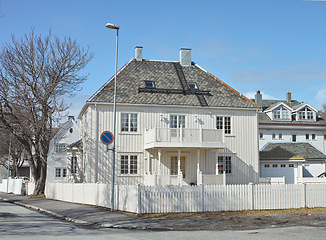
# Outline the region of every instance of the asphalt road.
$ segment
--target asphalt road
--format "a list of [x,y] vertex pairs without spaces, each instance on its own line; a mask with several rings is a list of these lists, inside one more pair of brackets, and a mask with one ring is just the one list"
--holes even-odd
[[160,231],[162,232],[154,231],[124,230],[120,229],[85,229],[70,223],[61,221],[22,207],[6,202],[0,201],[0,237],[2,240],[13,239],[31,239],[35,240],[42,239],[93,239],[95,238],[100,240],[105,239],[116,239],[120,240],[129,239],[149,239],[153,240],[170,239],[194,239],[198,240],[203,239],[255,239],[259,240],[266,239],[294,239],[298,240],[319,239],[325,239],[326,228],[322,227],[300,227],[274,228],[254,230],[238,231]]

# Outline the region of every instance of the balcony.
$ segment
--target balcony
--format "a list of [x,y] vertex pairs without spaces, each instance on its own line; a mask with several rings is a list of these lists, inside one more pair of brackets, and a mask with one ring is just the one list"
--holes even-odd
[[145,132],[144,141],[145,145],[145,149],[158,148],[206,148],[210,149],[219,148],[225,148],[224,139],[224,134],[223,130],[211,129],[207,129],[173,128],[157,128],[155,127],[146,131]]

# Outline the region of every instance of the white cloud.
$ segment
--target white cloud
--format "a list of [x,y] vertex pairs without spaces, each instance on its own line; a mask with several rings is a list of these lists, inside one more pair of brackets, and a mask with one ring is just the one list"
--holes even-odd
[[315,96],[315,102],[314,100],[315,106],[318,109],[323,109],[323,105],[325,105],[326,103],[326,88],[323,88],[319,90]]

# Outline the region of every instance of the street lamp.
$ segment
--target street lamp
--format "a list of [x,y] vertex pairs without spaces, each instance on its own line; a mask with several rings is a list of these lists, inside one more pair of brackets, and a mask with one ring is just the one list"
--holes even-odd
[[116,86],[117,72],[118,52],[118,38],[119,26],[117,26],[111,23],[107,23],[106,26],[108,28],[117,30],[116,41],[116,50],[115,69],[115,73],[114,92],[114,101],[113,106],[114,104],[113,115],[114,113],[113,120],[113,134],[114,138],[113,138],[112,157],[112,169],[111,188],[111,211],[114,211],[114,193],[115,173],[115,155],[116,151],[115,147],[116,139]]

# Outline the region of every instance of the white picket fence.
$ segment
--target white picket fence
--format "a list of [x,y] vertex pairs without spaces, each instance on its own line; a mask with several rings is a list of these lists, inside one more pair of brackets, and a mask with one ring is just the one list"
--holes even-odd
[[0,191],[3,192],[12,193],[21,195],[23,190],[23,180],[21,179],[13,179],[9,178],[9,182],[8,183],[8,179],[2,179],[2,182],[0,184]]
[[[277,184],[273,185],[267,184],[250,184],[246,185],[225,185],[177,186],[151,186],[129,185],[115,185],[115,209],[123,211],[138,213],[203,212],[216,211],[230,211],[253,210],[276,209],[285,209],[309,207],[326,207],[326,184]],[[48,183],[46,186],[46,194],[47,198],[65,201],[106,207],[110,209],[110,185],[106,184],[92,183]],[[33,187],[29,183],[28,190],[31,194]]]

